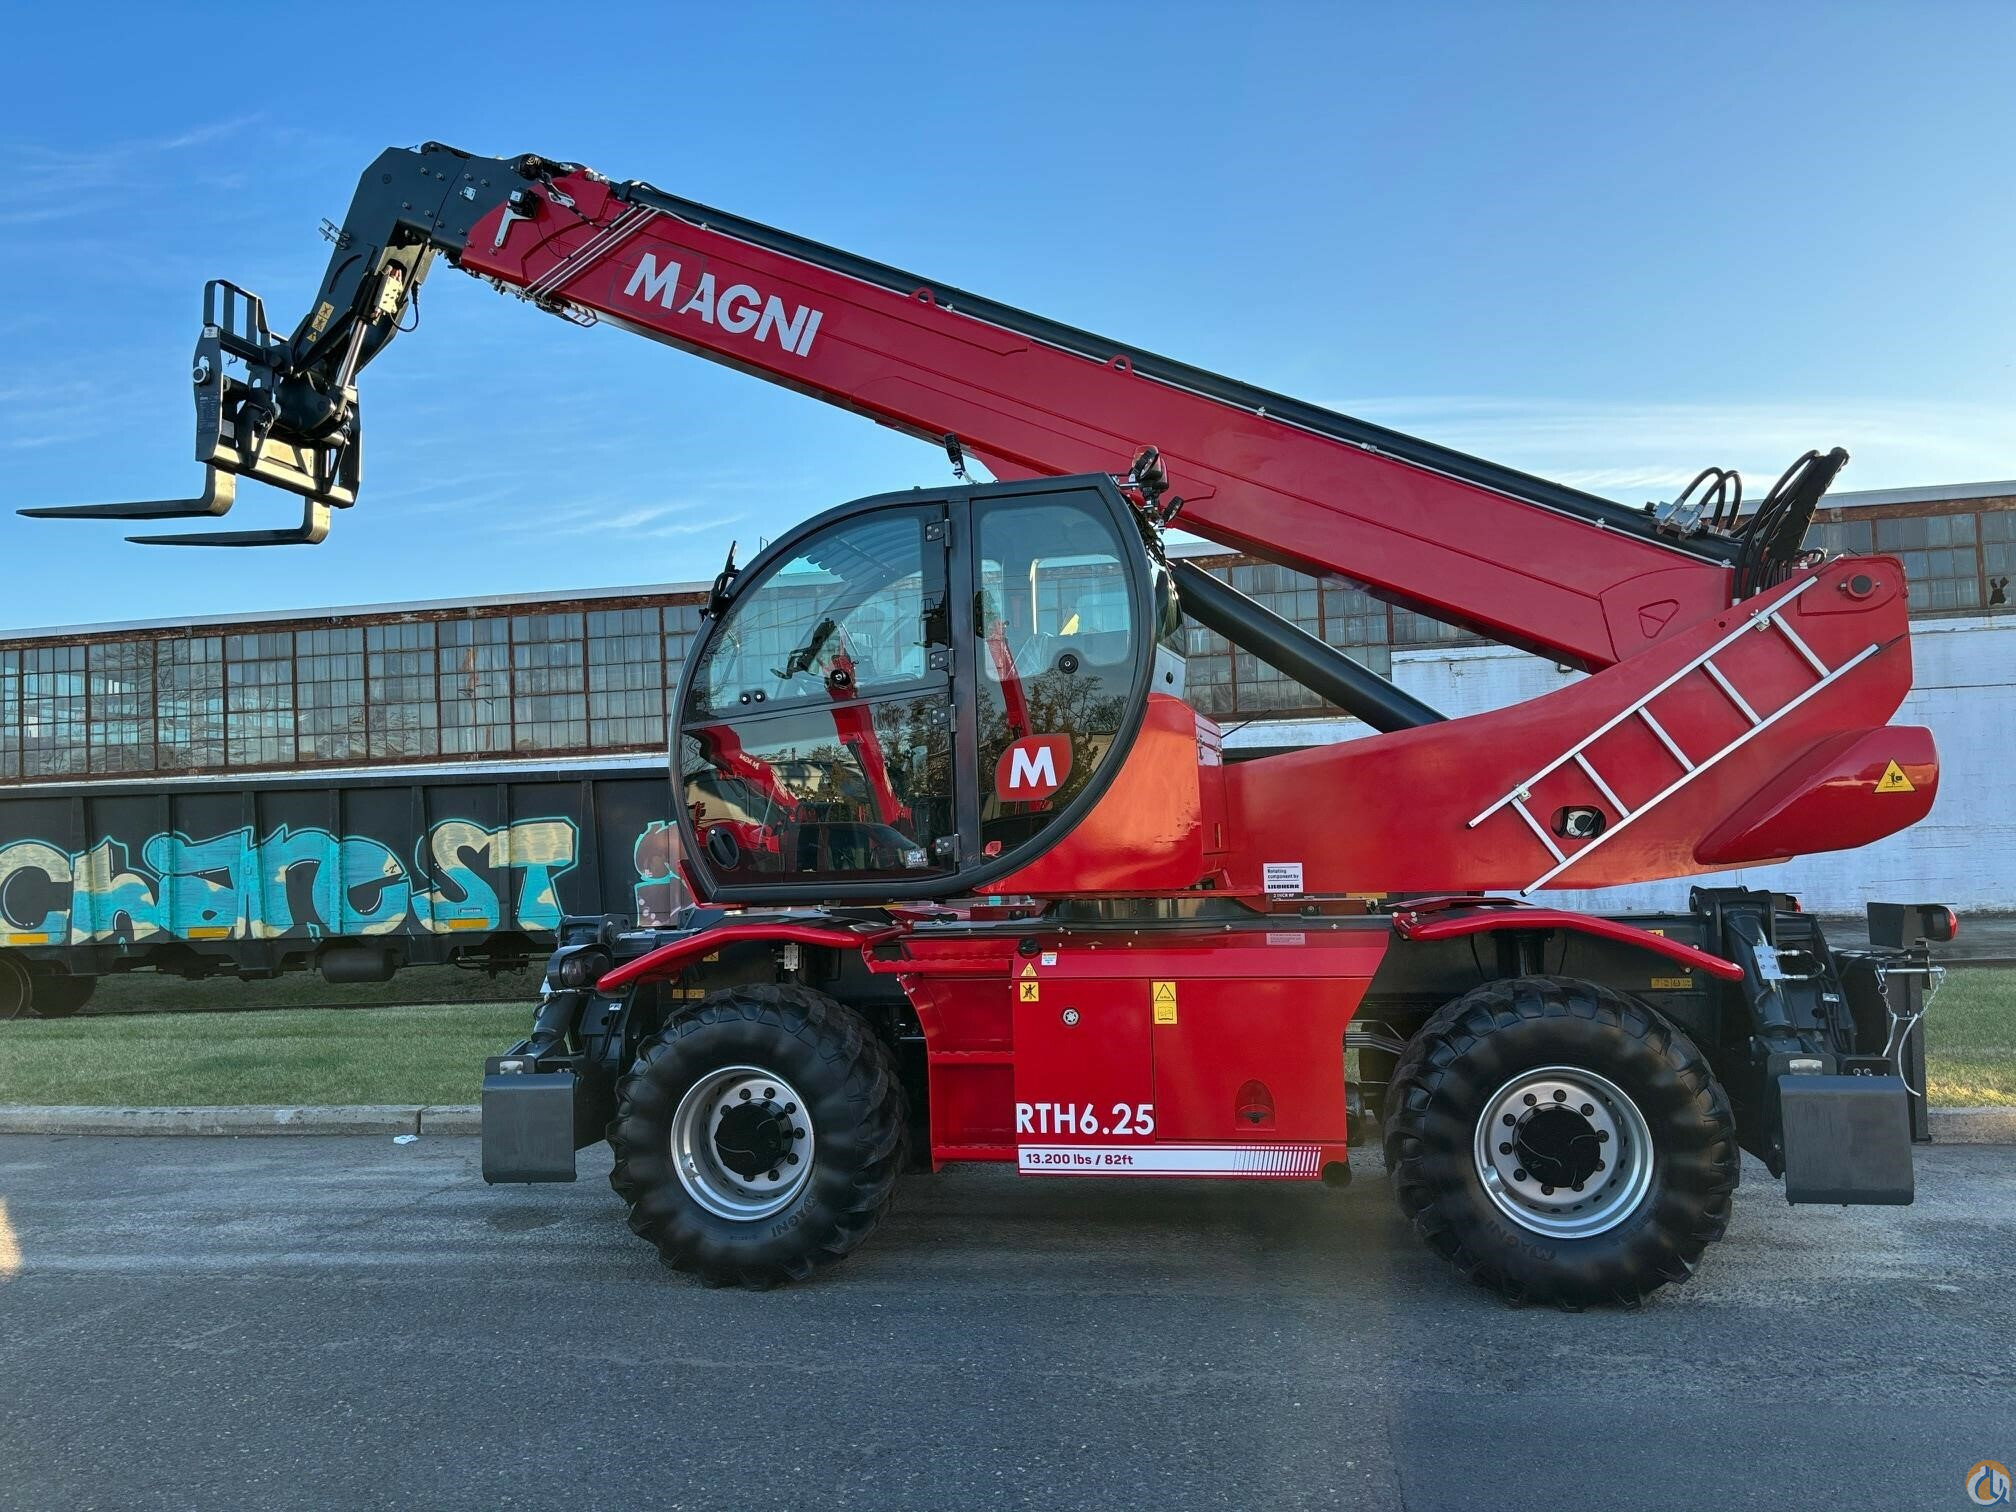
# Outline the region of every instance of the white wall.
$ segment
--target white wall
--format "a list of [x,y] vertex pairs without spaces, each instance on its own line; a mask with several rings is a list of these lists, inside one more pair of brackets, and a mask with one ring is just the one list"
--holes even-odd
[[[1944,902],[1965,912],[2016,911],[2016,615],[1916,621],[1912,627],[1915,686],[1893,722],[1923,724],[1933,731],[1941,757],[1940,791],[1931,814],[1917,826],[1860,850],[1817,854],[1782,864],[1677,881],[1564,894],[1576,906],[1597,911],[1684,907],[1689,886],[1721,883],[1769,888],[1796,894],[1810,911],[1858,915],[1867,900]],[[1504,706],[1556,689],[1576,677],[1541,659],[1498,646],[1395,652],[1394,678],[1403,688],[1454,718]],[[1227,746],[1262,746],[1359,737],[1369,732],[1358,720],[1256,722],[1228,732]]]

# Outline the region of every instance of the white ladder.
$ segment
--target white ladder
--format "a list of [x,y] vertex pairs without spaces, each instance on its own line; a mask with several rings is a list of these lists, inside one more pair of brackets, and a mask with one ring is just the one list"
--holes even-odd
[[[1471,819],[1466,827],[1473,829],[1504,808],[1511,807],[1553,858],[1554,864],[1519,892],[1525,896],[1548,884],[1580,860],[1880,650],[1875,642],[1831,669],[1783,618],[1784,609],[1819,580],[1809,576],[1766,607],[1752,611],[1748,619]],[[1649,710],[1652,701],[1697,670],[1705,673],[1745,719],[1749,726],[1722,748],[1701,760],[1692,759]],[[1713,659],[1748,632],[1781,634],[1814,674],[1816,681],[1771,713],[1761,715]],[[1633,717],[1643,722],[1681,769],[1681,775],[1635,809],[1628,807],[1584,753],[1593,743]],[[1571,853],[1564,850],[1550,831],[1526,805],[1536,784],[1572,761],[1616,812],[1602,832]]]

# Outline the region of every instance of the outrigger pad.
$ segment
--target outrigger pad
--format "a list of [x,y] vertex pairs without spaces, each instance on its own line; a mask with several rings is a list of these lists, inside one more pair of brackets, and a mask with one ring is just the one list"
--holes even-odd
[[485,1076],[482,1095],[482,1173],[486,1184],[569,1182],[576,1180],[574,1113],[575,1076],[571,1071],[524,1074],[492,1073]]
[[1909,1205],[1915,1199],[1909,1095],[1905,1082],[1898,1076],[1785,1075],[1778,1078],[1785,1166],[1784,1189],[1789,1204]]

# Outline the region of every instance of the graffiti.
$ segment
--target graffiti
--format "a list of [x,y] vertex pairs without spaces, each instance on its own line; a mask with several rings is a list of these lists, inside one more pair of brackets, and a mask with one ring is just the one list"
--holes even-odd
[[420,838],[410,867],[387,846],[369,837],[281,825],[261,838],[249,827],[198,840],[179,833],[155,834],[141,844],[137,862],[125,842],[108,838],[77,854],[35,839],[0,845],[0,943],[20,945],[158,940],[252,940],[518,929],[551,931],[563,915],[557,884],[579,861],[579,830],[569,818],[525,819],[495,830],[460,818],[438,822]]
[[677,826],[667,821],[653,820],[640,835],[633,849],[633,863],[638,879],[634,887],[635,921],[644,928],[675,925],[677,910],[692,900],[678,869],[679,839]]

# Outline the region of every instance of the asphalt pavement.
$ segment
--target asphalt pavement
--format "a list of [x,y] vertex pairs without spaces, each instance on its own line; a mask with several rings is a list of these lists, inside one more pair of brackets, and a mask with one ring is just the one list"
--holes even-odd
[[0,1508],[930,1508],[1543,1508],[1966,1507],[1962,1474],[1982,1458],[2016,1461],[2016,1148],[1921,1149],[1918,1204],[1907,1209],[1789,1209],[1759,1167],[1747,1166],[1733,1231],[1692,1282],[1635,1311],[1508,1309],[1432,1260],[1398,1218],[1373,1161],[1349,1191],[1261,1185],[1028,1180],[994,1167],[907,1179],[895,1215],[856,1257],[814,1283],[763,1293],[708,1290],[668,1272],[625,1228],[598,1149],[575,1186],[486,1189],[470,1138],[0,1138],[0,1363]]

